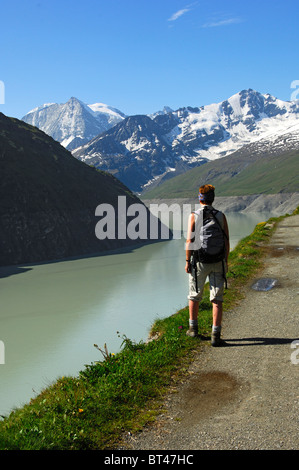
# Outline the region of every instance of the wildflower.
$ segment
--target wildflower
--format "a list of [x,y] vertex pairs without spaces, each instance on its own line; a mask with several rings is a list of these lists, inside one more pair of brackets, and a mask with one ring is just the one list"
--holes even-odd
[[81,413],[83,412],[83,409],[79,408],[78,412],[79,410],[79,413]]

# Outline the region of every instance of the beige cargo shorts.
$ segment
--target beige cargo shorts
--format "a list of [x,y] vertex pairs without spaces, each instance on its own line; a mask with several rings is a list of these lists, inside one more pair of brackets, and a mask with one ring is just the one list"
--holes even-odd
[[194,301],[201,301],[203,293],[204,286],[208,277],[210,289],[210,301],[223,301],[223,297],[225,284],[224,273],[227,270],[224,262],[224,272],[223,271],[223,264],[221,260],[220,262],[209,264],[197,262],[197,286],[198,292],[196,292],[196,285],[195,280],[191,274],[189,274],[189,292],[188,299]]

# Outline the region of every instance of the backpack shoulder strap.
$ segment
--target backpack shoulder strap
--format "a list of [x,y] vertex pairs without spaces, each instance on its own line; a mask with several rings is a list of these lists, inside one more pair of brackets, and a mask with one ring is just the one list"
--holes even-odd
[[219,221],[216,216],[219,211],[215,209],[212,210],[214,211],[210,211],[210,213],[215,221],[217,223],[226,239],[228,240],[227,234],[226,233],[221,226],[221,225]]

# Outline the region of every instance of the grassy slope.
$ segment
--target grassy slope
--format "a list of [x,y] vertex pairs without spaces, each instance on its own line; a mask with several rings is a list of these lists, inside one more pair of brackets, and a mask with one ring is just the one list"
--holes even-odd
[[[120,439],[124,431],[134,431],[153,418],[169,385],[186,373],[192,351],[200,346],[200,341],[187,337],[185,333],[188,326],[188,307],[169,317],[153,324],[152,333],[158,335],[158,339],[147,343],[134,344],[128,338],[124,338],[124,346],[120,353],[113,355],[104,348],[102,352],[104,360],[87,366],[77,377],[63,377],[22,408],[13,412],[0,423],[0,449],[22,449],[26,450],[53,449],[110,449]],[[242,286],[258,272],[263,262],[263,244],[267,243],[279,217],[257,225],[253,233],[240,242],[230,254],[228,279],[229,287],[225,294],[224,310],[230,310],[242,297]],[[201,304],[199,329],[201,334],[209,334],[211,322],[211,309],[207,291]],[[299,213],[299,209],[294,212]]]
[[234,154],[192,169],[185,173],[169,180],[157,187],[143,194],[141,199],[188,198],[193,197],[197,193],[199,187],[203,184],[213,184],[216,188],[217,192],[217,196],[231,196],[257,194],[275,194],[281,192],[291,193],[299,191],[298,169],[299,161],[299,151],[293,151],[278,155],[265,155],[262,157],[251,156],[247,154],[243,155],[238,152]]

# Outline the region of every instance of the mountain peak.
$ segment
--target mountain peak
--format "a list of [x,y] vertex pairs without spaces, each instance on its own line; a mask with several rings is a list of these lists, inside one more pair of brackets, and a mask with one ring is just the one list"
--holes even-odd
[[118,122],[124,119],[124,114],[117,110],[106,105],[102,104],[87,105],[76,97],[72,96],[66,103],[58,104],[44,105],[31,111],[24,116],[22,120],[38,128],[51,136],[69,150],[72,150],[86,143],[99,134],[111,128]]
[[72,96],[67,102],[67,103],[70,102],[76,102],[83,103],[77,98]]

